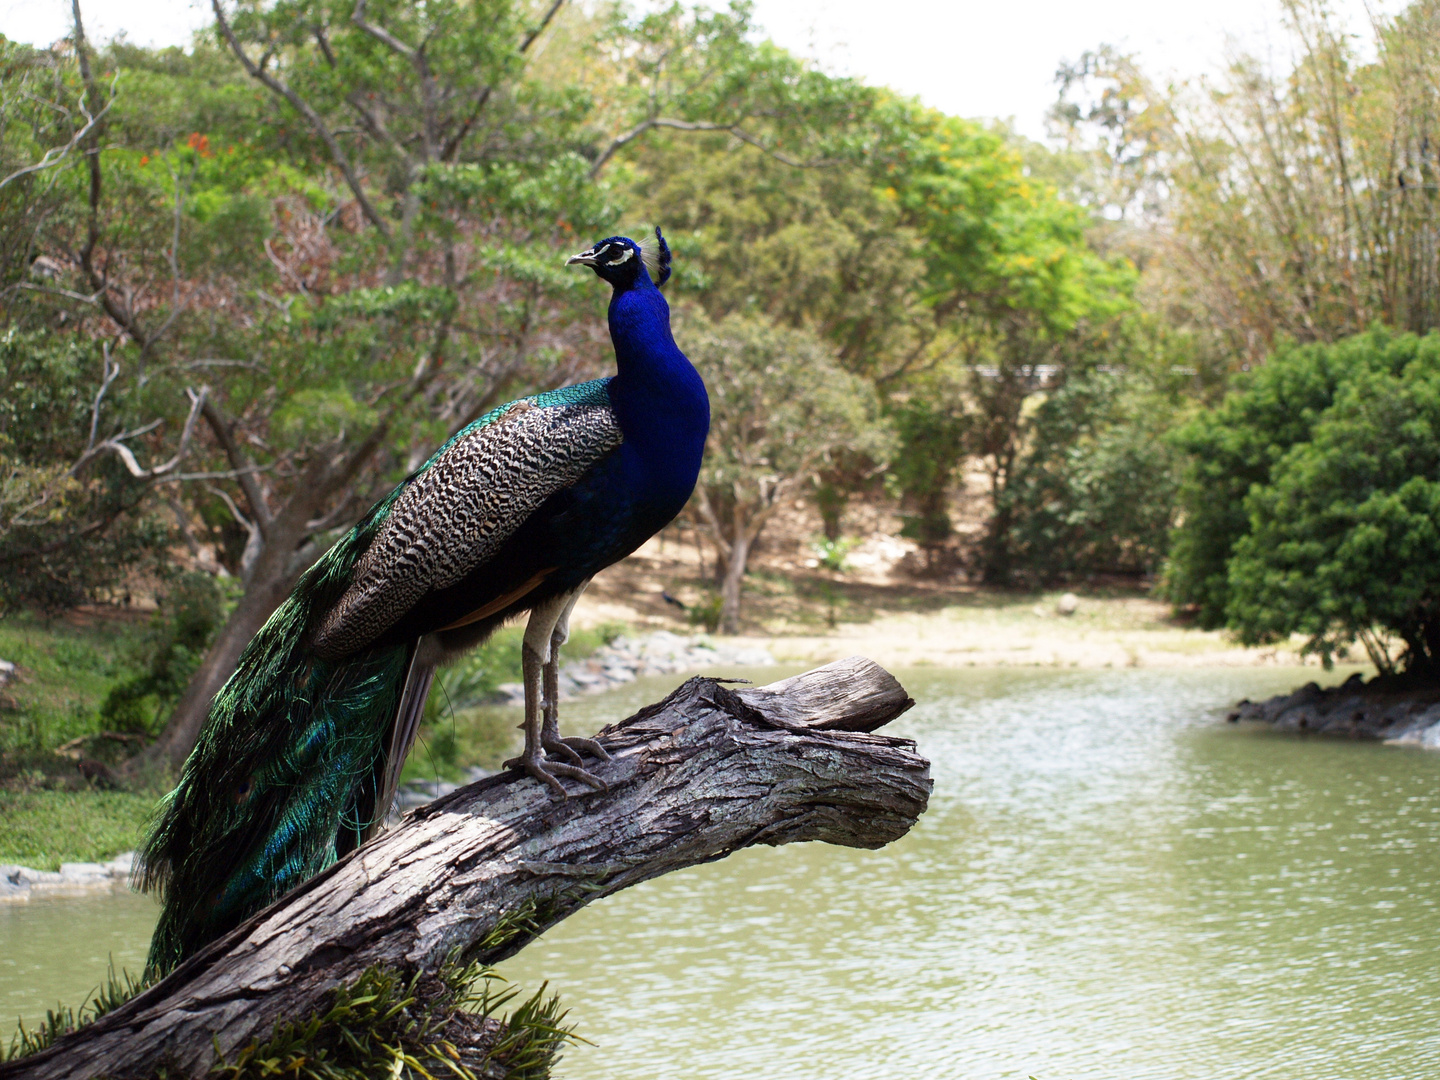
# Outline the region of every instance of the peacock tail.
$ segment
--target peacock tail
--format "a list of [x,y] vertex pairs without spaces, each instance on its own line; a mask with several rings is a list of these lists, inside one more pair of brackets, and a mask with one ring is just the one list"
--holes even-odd
[[161,972],[327,866],[352,847],[373,822],[375,782],[387,730],[403,688],[411,646],[381,647],[342,661],[316,660],[305,644],[307,626],[344,591],[352,567],[368,545],[393,500],[393,493],[312,567],[243,652],[234,674],[216,695],[200,737],[174,790],[162,800],[141,855],[140,884],[162,893],[162,914],[151,945],[148,967]]

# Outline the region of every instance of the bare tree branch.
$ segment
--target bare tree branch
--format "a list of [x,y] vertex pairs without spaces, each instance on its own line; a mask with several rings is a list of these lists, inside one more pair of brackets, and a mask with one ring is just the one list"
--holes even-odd
[[250,506],[251,513],[263,536],[269,529],[272,517],[268,503],[256,479],[256,470],[235,440],[231,424],[218,405],[206,399],[203,415],[228,459]]
[[0,189],[25,176],[34,174],[54,167],[62,163],[76,147],[84,141],[110,110],[114,102],[114,84],[112,80],[110,100],[95,115],[91,115],[82,102],[81,108],[87,120],[86,124],[78,131],[62,146],[47,150],[40,161],[16,171],[0,180]]
[[595,177],[619,150],[650,130],[664,128],[690,132],[724,132],[743,142],[755,147],[785,165],[797,168],[823,168],[830,164],[829,160],[799,161],[767,145],[764,141],[737,125],[703,121],[691,121],[657,116],[648,118],[629,130],[614,138],[592,165],[590,176]]
[[[732,691],[710,679],[692,678],[664,700],[597,734],[615,759],[602,767],[606,795],[554,802],[532,781],[511,770],[431,803],[196,954],[154,987],[33,1055],[0,1064],[3,1080],[77,1080],[105,1076],[150,1076],[163,1065],[172,1076],[203,1077],[220,1059],[269,1036],[276,1026],[323,1011],[330,992],[372,965],[432,969],[460,950],[490,965],[512,955],[548,928],[594,900],[682,867],[718,860],[744,847],[818,840],[860,849],[878,849],[907,833],[927,807],[933,785],[929,763],[909,740],[876,733],[914,702],[885,669],[858,656],[767,686]],[[532,922],[502,937],[493,931],[516,911],[535,912]]]

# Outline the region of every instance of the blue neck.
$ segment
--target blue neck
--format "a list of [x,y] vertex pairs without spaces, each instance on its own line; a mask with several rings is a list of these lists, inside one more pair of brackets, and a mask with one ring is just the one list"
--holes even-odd
[[709,402],[702,379],[672,339],[667,301],[642,270],[634,285],[616,289],[609,304],[608,321],[616,356],[617,374],[610,384],[610,396],[636,472],[637,496],[666,505],[676,503],[671,513],[678,512],[693,491],[709,427]]

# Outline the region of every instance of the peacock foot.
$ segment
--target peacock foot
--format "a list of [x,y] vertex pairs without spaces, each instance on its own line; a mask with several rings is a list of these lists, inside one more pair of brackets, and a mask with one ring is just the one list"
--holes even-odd
[[587,753],[602,761],[608,762],[614,760],[602,744],[593,739],[578,737],[562,737],[545,733],[542,737],[542,746],[551,755],[557,755],[577,766],[582,762],[581,753]]
[[521,756],[504,762],[504,768],[519,768],[548,786],[563,799],[570,796],[559,778],[563,777],[583,783],[598,791],[609,791],[608,785],[601,779],[583,768],[548,759],[541,754],[538,748],[533,750],[529,746]]

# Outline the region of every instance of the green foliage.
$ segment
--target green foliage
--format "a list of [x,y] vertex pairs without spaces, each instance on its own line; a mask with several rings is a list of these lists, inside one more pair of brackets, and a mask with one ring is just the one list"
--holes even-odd
[[1033,423],[1035,439],[1005,497],[1012,520],[1013,559],[1017,568],[1046,580],[1068,575],[1101,573],[1148,574],[1158,569],[1167,547],[1178,478],[1178,454],[1163,441],[1174,421],[1175,403],[1135,374],[1097,370],[1076,378],[1041,402]]
[[709,633],[715,633],[719,629],[723,607],[723,599],[720,594],[712,590],[705,590],[701,599],[689,605],[686,614],[688,623],[693,626],[699,626]]
[[929,550],[942,544],[954,533],[949,511],[949,494],[957,471],[965,455],[971,423],[962,403],[958,403],[939,378],[930,378],[903,399],[892,402],[890,414],[901,443],[890,470],[890,484],[901,499],[903,517],[902,534]]
[[896,203],[902,220],[923,238],[928,300],[942,309],[977,308],[991,318],[1019,311],[1038,319],[1045,335],[1067,332],[1082,323],[1117,315],[1127,308],[1135,274],[1127,259],[1104,259],[1085,243],[1089,217],[1081,207],[1058,198],[1053,188],[1029,178],[1022,155],[1008,143],[1003,132],[899,100],[887,101],[879,119],[888,141],[877,158],[885,195]]
[[1405,642],[1400,664],[1413,671],[1440,672],[1440,338],[1431,336],[1403,372],[1357,371],[1340,390],[1333,405],[1318,418],[1308,441],[1294,445],[1274,466],[1268,485],[1253,487],[1246,501],[1251,530],[1237,541],[1229,570],[1230,594],[1226,620],[1247,643],[1270,642],[1298,632],[1308,637],[1306,648],[1330,662],[1335,653],[1359,637],[1386,671],[1393,668],[1382,644],[1370,635],[1378,627]]
[[132,644],[128,661],[136,672],[112,686],[99,709],[101,725],[112,731],[153,735],[169,706],[179,697],[219,629],[224,613],[223,595],[212,576],[193,572],[180,575],[160,598],[160,606],[142,635]]
[[817,555],[820,566],[833,572],[844,573],[848,569],[846,558],[848,553],[861,542],[855,537],[842,537],[836,540],[822,538],[816,541],[812,545]]
[[[16,607],[56,611],[105,596],[129,573],[155,561],[169,531],[155,518],[140,511],[144,489],[110,453],[79,474],[71,466],[84,451],[101,378],[101,351],[70,335],[55,335],[12,327],[0,334],[0,455],[0,611]],[[96,411],[94,418],[100,439],[114,434],[131,408],[128,399],[112,400],[104,411]]]
[[711,402],[711,439],[700,479],[715,506],[727,516],[738,505],[747,521],[770,510],[785,493],[810,477],[829,454],[843,448],[883,460],[891,449],[891,438],[871,384],[839,368],[825,343],[806,331],[785,329],[758,317],[733,315],[714,323],[694,311],[684,315],[683,330],[691,359],[706,380]]
[[[208,1075],[230,1080],[259,1080],[276,1076],[296,1080],[371,1080],[379,1076],[408,1080],[445,1076],[468,1080],[499,1075],[509,1080],[545,1080],[567,1044],[577,1041],[555,995],[546,996],[545,987],[516,1004],[507,1016],[500,1013],[520,995],[499,974],[478,964],[445,963],[434,973],[418,971],[407,977],[391,967],[373,966],[352,982],[333,989],[324,1008],[297,1022],[278,1024],[268,1040],[252,1042],[228,1058],[215,1061]],[[158,977],[135,978],[111,967],[105,984],[77,1008],[50,1010],[40,1028],[29,1032],[22,1023],[0,1061],[14,1061],[41,1050],[119,1007],[157,981]]]
[[1419,355],[1436,347],[1428,340],[1377,329],[1329,345],[1283,346],[1261,367],[1236,379],[1235,390],[1213,409],[1202,412],[1176,430],[1172,442],[1186,456],[1178,498],[1179,525],[1174,534],[1164,582],[1165,595],[1176,605],[1193,609],[1202,627],[1224,626],[1230,594],[1229,563],[1237,542],[1251,530],[1251,519],[1245,500],[1252,488],[1269,484],[1275,464],[1296,444],[1309,441],[1317,419],[1332,405],[1341,387],[1358,372],[1372,370],[1397,374]]
[[1223,599],[1223,618],[1248,644],[1276,641],[1296,632],[1307,636],[1306,648],[1328,662],[1345,646],[1359,639],[1384,671],[1397,666],[1384,647],[1382,635],[1393,634],[1405,644],[1398,665],[1414,671],[1435,671],[1440,664],[1440,528],[1440,335],[1391,334],[1379,329],[1334,344],[1287,350],[1246,380],[1237,394],[1181,431],[1182,445],[1193,457],[1186,479],[1186,509],[1228,495],[1239,503],[1243,521],[1231,512],[1188,515],[1177,532],[1170,579],[1172,595],[1182,600],[1189,585],[1211,606]]

